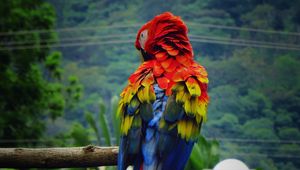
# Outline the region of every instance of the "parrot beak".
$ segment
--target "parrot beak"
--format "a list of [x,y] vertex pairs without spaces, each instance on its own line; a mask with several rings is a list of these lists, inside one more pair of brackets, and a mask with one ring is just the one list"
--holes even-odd
[[143,54],[142,55],[142,50],[138,50],[140,61],[141,59],[141,63],[145,62],[144,61]]
[[154,57],[146,52],[145,50],[141,48],[140,51],[141,57],[143,62],[144,61],[148,61],[154,59]]

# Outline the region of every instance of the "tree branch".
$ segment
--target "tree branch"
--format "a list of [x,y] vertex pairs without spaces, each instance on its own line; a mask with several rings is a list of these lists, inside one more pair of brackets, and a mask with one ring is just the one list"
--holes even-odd
[[33,149],[29,148],[0,148],[0,168],[59,168],[82,167],[87,167],[106,166],[117,165],[117,161],[118,147],[100,147],[89,145],[90,146],[82,147],[58,148],[37,148]]

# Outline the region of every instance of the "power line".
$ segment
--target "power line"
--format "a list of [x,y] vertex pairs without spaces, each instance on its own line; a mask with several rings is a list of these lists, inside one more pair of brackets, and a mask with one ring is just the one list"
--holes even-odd
[[300,148],[280,148],[276,147],[256,146],[258,145],[252,146],[233,146],[232,148],[229,146],[223,145],[219,147],[222,148],[225,150],[250,150],[254,151],[252,150],[267,151],[292,151],[296,152],[300,151]]
[[44,139],[16,139],[18,140],[10,139],[5,139],[7,140],[3,139],[5,140],[0,140],[0,143],[48,143],[53,142],[58,140],[65,141],[72,141],[72,139],[47,139],[48,140]]
[[5,36],[18,35],[22,35],[38,33],[44,33],[59,32],[57,33],[64,32],[81,31],[92,31],[104,29],[122,28],[132,28],[142,26],[139,24],[129,24],[125,25],[126,24],[122,25],[115,25],[101,26],[97,26],[79,27],[70,27],[54,29],[48,30],[50,29],[42,29],[30,30],[18,31],[4,32],[0,32],[0,36]]
[[[120,28],[130,28],[139,27],[143,25],[144,24],[138,23],[134,23],[136,24],[125,24],[119,25],[99,26],[78,27],[73,27],[59,28],[55,30],[40,29],[34,30],[17,31],[5,32],[0,32],[0,36],[22,35],[27,34],[39,33],[60,32],[81,31],[93,31],[101,29]],[[300,36],[300,33],[296,32],[277,31],[271,30],[262,29],[250,28],[233,26],[229,26],[212,24],[206,24],[190,22],[185,22],[190,26],[197,26],[209,28],[213,28],[231,30],[241,31],[254,32],[258,32],[270,34],[288,35],[295,36]]]
[[291,50],[300,51],[300,48],[288,47],[275,46],[267,45],[262,45],[252,44],[237,42],[231,41],[233,42],[228,42],[216,40],[212,40],[198,39],[191,39],[192,42],[206,43],[219,44],[227,45],[240,46],[252,47],[259,48],[277,49],[286,50]]
[[112,40],[108,41],[104,41],[106,42],[100,41],[82,43],[82,42],[77,43],[73,43],[57,44],[46,45],[42,45],[30,46],[32,45],[26,46],[8,47],[0,49],[0,51],[7,50],[24,50],[38,48],[52,48],[67,47],[84,46],[99,45],[116,44],[132,43],[135,41],[133,40]]
[[[234,141],[243,142],[266,143],[276,143],[283,144],[281,143],[288,144],[300,144],[300,140],[283,140],[265,139],[254,139],[236,138],[228,138],[216,137],[218,138],[210,137],[204,137],[206,140],[211,141],[217,140],[218,141]],[[13,141],[47,141],[50,139],[30,139],[26,138],[28,139],[0,139],[0,141],[8,142]],[[53,140],[62,140],[65,138],[56,138]],[[243,146],[237,146],[240,147],[245,147]]]
[[185,22],[189,25],[192,25],[197,26],[197,25],[202,27],[213,28],[223,29],[230,30],[246,31],[251,32],[258,32],[272,34],[274,34],[289,35],[294,36],[300,36],[300,33],[296,32],[277,31],[273,30],[260,29],[252,28],[243,27],[231,26],[220,25],[210,24],[205,24],[190,22]]
[[274,42],[260,41],[244,39],[234,38],[235,39],[231,38],[221,37],[213,36],[197,35],[193,35],[193,34],[188,37],[192,38],[209,39],[215,40],[226,41],[233,41],[243,43],[249,43],[259,45],[267,45],[278,46],[289,47],[300,48],[300,46],[299,46],[292,44],[285,44]]
[[[117,38],[126,37],[135,36],[136,34],[129,33],[127,34],[114,34],[110,35],[92,36],[86,36],[72,37],[62,38],[58,40],[50,39],[42,39],[41,38],[40,43],[55,43],[59,42],[61,44],[62,42],[69,41],[85,41],[94,40],[110,38]],[[13,41],[7,42],[3,45],[28,45],[33,44],[37,41],[33,39],[29,40],[23,41]]]
[[239,142],[244,143],[242,142],[249,143],[278,143],[283,144],[281,143],[290,144],[300,144],[300,140],[280,140],[264,139],[251,139],[235,138],[216,138],[208,137],[205,139],[210,140],[224,141],[235,142]]
[[[273,42],[259,41],[250,40],[244,39],[234,39],[230,38],[213,36],[197,35],[192,34],[192,35],[188,36],[191,38],[215,40],[224,41],[232,41],[242,43],[252,44],[259,45],[264,45],[279,46],[291,48],[291,47],[296,48],[300,48],[300,46],[298,46],[291,44],[285,44]],[[110,35],[94,36],[87,36],[71,37],[63,38],[59,40],[60,43],[68,41],[84,41],[101,39],[112,38],[117,38],[135,36],[135,34],[133,33],[129,33],[127,34],[114,34]],[[5,43],[5,45],[23,45],[32,44],[36,42],[36,40],[29,40],[25,41],[13,41]],[[51,39],[50,39],[42,39],[41,38],[40,43],[54,43],[58,41]]]
[[[21,46],[1,48],[0,51],[9,50],[21,50],[39,48],[48,48],[53,47],[51,48],[65,47],[84,46],[96,45],[115,44],[133,43],[135,41],[131,39],[132,40],[113,40],[102,42],[104,41],[98,41],[82,43],[83,42],[70,43],[60,44],[42,45],[38,45],[34,46],[30,45],[26,46]],[[279,49],[284,50],[291,50],[300,51],[300,48],[290,47],[275,46],[269,45],[264,45],[245,43],[239,42],[235,42],[233,38],[230,42],[210,39],[191,39],[192,42],[207,43],[220,44],[225,45],[244,46],[259,48]]]
[[[266,158],[264,157],[277,158],[287,158],[294,159],[292,158],[299,159],[300,159],[300,156],[291,155],[279,154],[272,154],[272,155],[255,153],[256,154],[248,153],[238,153],[234,154],[230,153],[231,158],[233,154],[234,155],[235,155],[239,157],[243,157],[247,156],[254,157],[261,157]],[[226,153],[220,153],[220,155],[227,156],[229,155]]]

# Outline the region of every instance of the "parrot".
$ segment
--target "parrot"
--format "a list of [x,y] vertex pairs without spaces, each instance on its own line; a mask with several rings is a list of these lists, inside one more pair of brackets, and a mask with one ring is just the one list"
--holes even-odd
[[209,101],[208,90],[208,75],[206,69],[195,61],[192,47],[187,35],[188,29],[180,16],[176,16],[170,12],[165,12],[156,16],[141,27],[137,34],[135,46],[141,55],[141,64],[137,69],[128,79],[128,84],[121,93],[116,115],[120,118],[120,131],[121,135],[120,140],[118,158],[118,170],[122,170],[127,169],[130,165],[135,170],[183,170],[190,156],[193,147],[199,136],[202,123],[206,121],[207,117],[207,109]]

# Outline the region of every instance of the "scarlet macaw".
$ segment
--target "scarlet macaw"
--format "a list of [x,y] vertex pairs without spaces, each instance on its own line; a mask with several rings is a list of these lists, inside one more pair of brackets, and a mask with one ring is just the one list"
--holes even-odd
[[208,79],[206,69],[194,61],[192,47],[187,36],[187,28],[181,18],[169,12],[166,12],[157,16],[142,26],[137,35],[135,46],[141,53],[143,62],[133,74],[129,77],[127,87],[122,91],[117,113],[121,118],[121,139],[118,158],[118,170],[125,170],[129,165],[133,165],[135,170],[157,170],[182,170],[187,162],[194,144],[200,132],[202,122],[206,120],[207,107],[209,100],[207,92]]

